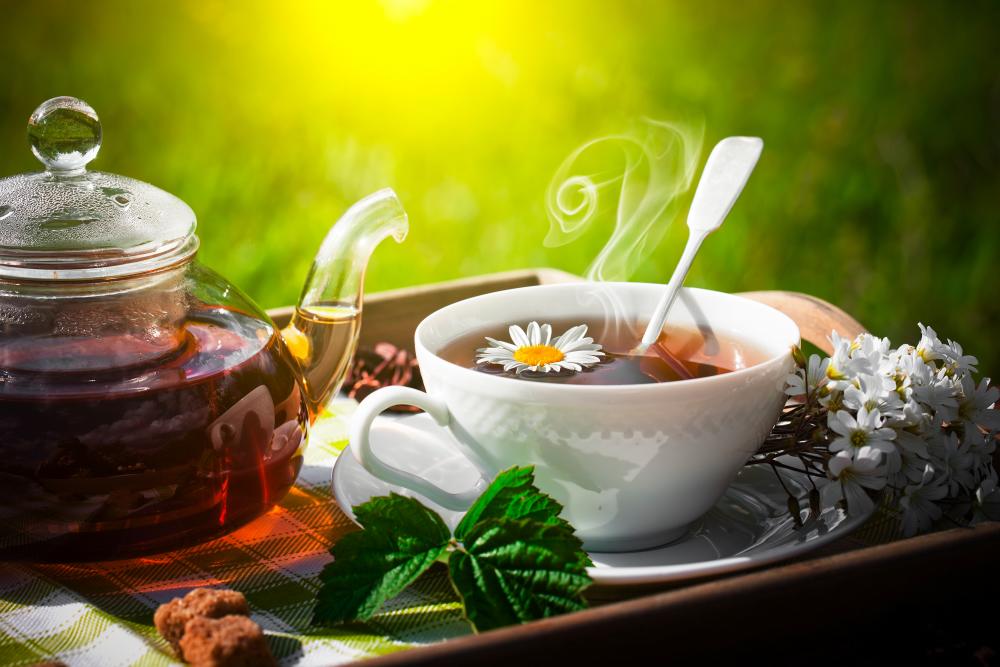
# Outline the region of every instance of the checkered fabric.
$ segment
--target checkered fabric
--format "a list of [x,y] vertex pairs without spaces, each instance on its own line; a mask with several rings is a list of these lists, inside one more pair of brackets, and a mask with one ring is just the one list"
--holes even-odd
[[330,487],[333,463],[346,444],[345,422],[354,402],[336,402],[331,414],[315,426],[298,482],[285,499],[269,513],[232,534],[203,545],[151,557],[91,564],[53,565],[0,564],[0,665],[30,665],[47,661],[99,667],[178,664],[168,644],[159,637],[151,623],[156,607],[197,587],[226,587],[244,593],[253,609],[253,618],[267,633],[270,647],[282,665],[334,665],[469,633],[443,567],[436,566],[370,621],[329,630],[309,626],[321,569],[331,558],[327,549],[353,525],[337,506]]

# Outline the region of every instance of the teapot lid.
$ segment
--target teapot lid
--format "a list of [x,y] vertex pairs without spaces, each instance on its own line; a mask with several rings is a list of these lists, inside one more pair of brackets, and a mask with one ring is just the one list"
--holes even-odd
[[87,164],[96,157],[101,145],[102,129],[96,112],[84,101],[70,97],[56,97],[45,102],[36,109],[28,121],[28,138],[34,155],[45,165],[45,172],[21,174],[0,179],[0,278],[35,280],[89,280],[127,276],[159,270],[187,261],[197,251],[196,218],[191,208],[180,199],[152,185],[123,176],[86,170]]

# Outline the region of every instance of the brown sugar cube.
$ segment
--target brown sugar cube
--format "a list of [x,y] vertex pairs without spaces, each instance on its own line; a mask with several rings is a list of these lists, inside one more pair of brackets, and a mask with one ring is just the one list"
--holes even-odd
[[193,667],[270,667],[276,665],[260,626],[247,617],[232,615],[217,619],[197,617],[188,622],[180,642],[184,657]]
[[183,658],[180,648],[180,641],[184,633],[186,624],[195,617],[219,618],[229,615],[249,615],[250,609],[245,597],[239,592],[228,590],[198,588],[191,591],[182,598],[176,598],[158,608],[154,615],[154,624],[158,631],[172,646],[179,657]]

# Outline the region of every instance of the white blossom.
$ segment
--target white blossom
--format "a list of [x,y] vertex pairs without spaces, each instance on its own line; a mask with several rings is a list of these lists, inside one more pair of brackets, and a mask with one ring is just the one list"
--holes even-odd
[[852,356],[852,341],[841,338],[836,332],[832,332],[830,338],[831,343],[834,349],[834,353],[827,367],[826,373],[829,389],[842,391],[851,385],[851,378],[859,372],[870,370],[866,366],[859,368],[859,362],[864,361],[860,359],[856,361]]
[[971,490],[975,482],[972,469],[976,459],[969,451],[968,445],[960,443],[959,438],[954,433],[934,435],[929,444],[929,449],[935,470],[939,473],[947,484],[949,494],[953,496],[957,495],[964,490]]
[[827,381],[826,374],[830,362],[828,358],[821,360],[819,355],[813,354],[809,359],[806,369],[797,369],[796,373],[790,374],[787,379],[787,385],[785,393],[790,396],[802,396],[814,391],[824,385]]
[[879,465],[880,453],[870,449],[865,449],[852,458],[845,451],[831,458],[828,464],[828,468],[832,481],[821,489],[821,501],[824,505],[832,506],[841,500],[845,501],[849,511],[865,514],[874,510],[874,504],[867,490],[877,491],[884,488],[887,482],[883,468]]
[[940,479],[936,479],[934,469],[929,463],[925,468],[920,482],[907,486],[899,499],[899,504],[903,513],[902,520],[902,527],[904,535],[911,536],[919,532],[923,532],[931,528],[934,522],[942,516],[942,509],[935,503],[947,495],[947,487]]
[[936,370],[934,366],[926,361],[913,346],[904,346],[899,349],[896,359],[897,372],[903,376],[908,382],[909,386],[921,386],[929,383],[934,377]]
[[901,488],[912,483],[919,482],[922,478],[929,456],[926,440],[906,430],[899,430],[895,442],[897,447],[886,456],[886,466],[891,485]]
[[943,343],[934,329],[921,323],[919,343],[891,348],[889,339],[863,334],[850,341],[833,332],[829,338],[834,352],[828,360],[812,355],[806,366],[788,379],[787,395],[804,397],[808,410],[819,417],[826,408],[826,431],[815,447],[827,449],[826,471],[831,481],[821,492],[824,505],[844,500],[851,510],[871,511],[874,493],[883,489],[902,511],[903,528],[906,535],[930,529],[947,508],[949,517],[967,521],[971,507],[974,522],[993,516],[1000,519],[1000,485],[992,462],[1000,429],[1000,410],[995,408],[1000,392],[986,377],[977,384],[974,375],[978,361],[953,340]]
[[953,379],[940,373],[929,383],[925,385],[914,387],[913,392],[914,398],[936,416],[939,421],[949,421],[956,418],[958,414],[958,389]]
[[916,347],[916,353],[923,361],[928,362],[941,358],[941,350],[944,346],[933,328],[918,322],[918,326],[921,332],[921,338]]
[[947,345],[941,346],[940,353],[944,363],[944,368],[949,375],[960,375],[977,372],[978,359],[974,356],[968,355],[964,355],[962,347],[958,342],[949,340]]
[[870,411],[878,411],[882,414],[887,414],[901,409],[903,404],[895,390],[897,385],[892,378],[884,375],[877,375],[865,374],[857,377],[857,384],[853,384],[844,391],[843,405],[853,410],[858,410],[862,407]]
[[880,373],[887,360],[891,344],[888,338],[879,338],[867,333],[863,333],[854,340],[850,347],[852,363],[852,367],[858,375],[864,374],[871,375]]
[[890,441],[897,436],[891,428],[883,428],[884,421],[878,410],[869,411],[866,407],[862,406],[855,416],[845,409],[828,415],[828,427],[838,435],[830,445],[830,452],[847,452],[847,456],[853,456],[864,447],[883,453],[892,451],[893,446]]
[[961,376],[960,384],[962,396],[958,406],[958,414],[963,420],[990,430],[1000,430],[1000,411],[992,408],[1000,396],[1000,389],[990,386],[990,378],[983,378],[977,387],[971,375],[966,374]]

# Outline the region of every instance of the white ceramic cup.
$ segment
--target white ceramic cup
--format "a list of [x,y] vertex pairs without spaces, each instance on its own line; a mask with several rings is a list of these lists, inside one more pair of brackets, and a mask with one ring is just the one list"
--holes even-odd
[[[364,468],[383,481],[410,489],[448,509],[465,510],[500,470],[515,466],[534,465],[537,485],[565,505],[563,514],[590,551],[628,551],[662,545],[682,535],[686,526],[712,507],[773,426],[785,401],[784,382],[794,365],[790,350],[799,343],[799,329],[786,315],[768,306],[730,294],[694,288],[683,288],[671,309],[666,324],[699,331],[709,352],[719,337],[744,342],[765,355],[764,362],[725,374],[674,382],[634,385],[571,385],[514,379],[459,366],[437,355],[450,342],[474,330],[536,321],[613,319],[644,324],[662,292],[662,285],[635,283],[568,283],[513,289],[470,298],[442,308],[424,319],[415,331],[415,349],[427,393],[404,387],[379,388],[360,403],[348,431],[352,452]],[[474,487],[459,493],[449,493],[418,475],[382,463],[373,452],[368,434],[376,415],[398,403],[418,406],[454,435],[461,452],[483,475]]]

